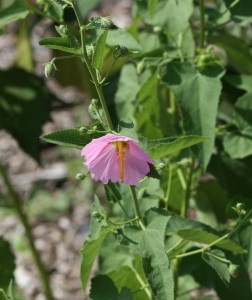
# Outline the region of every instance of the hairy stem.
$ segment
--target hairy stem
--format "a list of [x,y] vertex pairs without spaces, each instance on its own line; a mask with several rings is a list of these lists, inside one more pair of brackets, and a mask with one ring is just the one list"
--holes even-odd
[[28,218],[22,206],[22,201],[17,193],[14,188],[4,167],[0,164],[0,173],[6,186],[14,207],[19,218],[21,222],[24,227],[26,235],[32,255],[40,276],[40,279],[43,286],[46,297],[47,300],[53,300],[53,296],[51,288],[49,283],[49,279],[44,267],[44,266],[40,258],[40,255],[35,246],[34,239],[31,228],[28,221]]
[[96,71],[92,66],[91,62],[88,56],[85,44],[85,37],[84,32],[85,28],[82,22],[81,16],[80,13],[79,8],[75,0],[72,1],[72,6],[76,15],[77,20],[80,28],[81,40],[81,45],[83,54],[83,58],[91,77],[96,89],[102,108],[104,112],[107,124],[110,130],[113,130],[113,126],[107,106],[103,93],[101,84],[98,80],[96,73]]

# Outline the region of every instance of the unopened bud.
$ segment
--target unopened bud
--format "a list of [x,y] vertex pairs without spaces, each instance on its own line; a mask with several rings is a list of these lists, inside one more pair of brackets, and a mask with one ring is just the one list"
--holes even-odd
[[137,64],[137,73],[140,74],[144,71],[145,67],[145,61],[143,60],[141,61]]
[[230,264],[229,267],[229,272],[232,277],[235,278],[237,277],[239,272],[238,273],[239,266],[234,264]]
[[103,215],[96,211],[92,212],[91,216],[96,219],[97,222],[101,222],[104,218],[104,216]]
[[65,37],[69,35],[69,30],[67,26],[65,25],[61,25],[59,26],[55,26],[56,31],[63,37]]
[[54,75],[57,70],[56,66],[55,65],[53,60],[49,62],[45,65],[45,76],[48,78],[54,76]]
[[85,127],[80,127],[79,131],[80,131],[81,134],[84,134],[88,132],[88,129]]
[[120,57],[126,56],[132,53],[128,50],[128,48],[124,46],[116,45],[115,47],[114,45],[113,51],[113,55],[115,59],[119,58]]
[[163,170],[165,168],[165,164],[163,163],[159,163],[156,167],[157,170]]
[[76,175],[76,179],[80,181],[83,181],[86,177],[86,175],[81,173],[79,173]]

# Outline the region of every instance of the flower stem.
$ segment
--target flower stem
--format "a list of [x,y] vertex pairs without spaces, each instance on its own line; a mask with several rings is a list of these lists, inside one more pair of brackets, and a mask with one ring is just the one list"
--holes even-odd
[[44,267],[44,266],[40,258],[40,255],[35,246],[34,239],[31,228],[28,221],[28,218],[25,212],[22,207],[22,201],[17,193],[14,188],[12,184],[4,167],[0,164],[0,173],[6,186],[14,207],[19,218],[21,222],[24,227],[26,235],[33,258],[35,263],[37,267],[47,300],[53,300],[53,296],[51,288],[49,283],[49,279]]
[[133,200],[135,212],[136,217],[138,218],[138,222],[140,226],[140,227],[144,228],[145,227],[143,223],[142,224],[142,219],[140,210],[137,197],[136,193],[135,186],[133,186],[131,185],[130,187]]
[[169,172],[168,176],[167,189],[165,197],[166,208],[168,211],[169,206],[169,202],[171,187],[172,171],[172,167],[170,163],[169,166]]
[[102,88],[102,86],[98,79],[96,74],[96,70],[93,68],[90,60],[88,56],[85,44],[84,28],[85,29],[81,19],[81,15],[76,1],[72,0],[72,6],[76,15],[77,20],[80,28],[81,42],[82,52],[84,60],[96,89],[102,108],[104,112],[107,124],[110,130],[114,130],[113,126],[107,106],[103,93]]
[[199,48],[203,49],[204,48],[205,40],[205,13],[204,0],[200,0],[200,22],[201,24],[200,31]]

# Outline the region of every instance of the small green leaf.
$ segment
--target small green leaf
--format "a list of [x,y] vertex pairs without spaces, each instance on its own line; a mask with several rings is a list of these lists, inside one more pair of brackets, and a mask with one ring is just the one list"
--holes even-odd
[[95,29],[110,30],[114,30],[119,28],[112,22],[111,17],[107,17],[109,16],[105,17],[95,17],[91,18],[89,23],[88,23],[86,27],[89,29]]
[[169,155],[177,153],[182,150],[186,148],[190,147],[196,144],[204,142],[207,138],[202,136],[196,136],[192,135],[192,136],[170,137],[157,140],[151,140],[147,142],[148,146],[148,152],[150,156],[154,159],[158,159],[166,156]]
[[102,66],[104,50],[105,50],[107,37],[108,32],[106,31],[104,31],[100,36],[96,42],[96,44],[93,58],[92,62],[92,66],[98,70],[100,70],[101,66]]
[[129,137],[137,141],[138,141],[138,137],[136,132],[134,128],[134,124],[132,120],[129,118],[122,118],[124,119],[120,119],[118,126],[119,126],[119,133],[120,135]]
[[115,31],[109,31],[107,41],[107,46],[108,44],[111,48],[112,47],[116,45],[119,45],[127,47],[130,50],[140,50],[141,48],[141,47],[135,38],[128,32],[124,30],[117,30]]
[[228,263],[221,261],[217,258],[216,257],[216,256],[222,258],[220,259],[225,259],[225,255],[223,251],[215,249],[214,250],[207,252],[203,252],[202,256],[203,260],[207,263],[215,270],[226,286],[228,286],[230,282],[230,278],[229,267]]
[[9,243],[1,237],[0,238],[0,267],[1,271],[0,282],[0,287],[6,290],[9,284],[10,280],[14,278],[15,262],[15,257],[11,249],[11,247]]
[[[82,133],[80,129],[81,127],[78,128],[66,129],[53,132],[49,134],[40,137],[45,141],[51,143],[68,147],[72,147],[74,148],[81,149],[86,145],[92,141],[92,139],[97,138],[101,136],[101,134],[96,132],[88,133]],[[93,124],[89,126],[86,126],[87,129],[92,129]]]
[[68,37],[53,37],[41,39],[39,42],[40,45],[46,47],[46,48],[55,49],[66,52],[78,55],[79,54],[83,53],[82,52],[80,45],[77,39],[71,36],[66,36]]
[[10,23],[11,23],[20,19],[23,19],[27,17],[29,13],[29,11],[26,5],[24,0],[15,0],[11,5],[5,8],[0,11],[0,28],[4,27],[5,26]]
[[226,133],[224,137],[223,144],[225,151],[229,154],[232,159],[241,159],[246,157],[250,155],[252,155],[252,126],[251,128],[246,130],[246,129],[239,132],[230,132]]

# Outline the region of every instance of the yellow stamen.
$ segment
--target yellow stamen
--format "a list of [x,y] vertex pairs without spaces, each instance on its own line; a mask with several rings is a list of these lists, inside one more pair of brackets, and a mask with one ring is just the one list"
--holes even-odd
[[119,158],[120,166],[120,179],[123,180],[124,176],[124,144],[126,144],[122,141],[118,141],[117,143],[118,149]]

